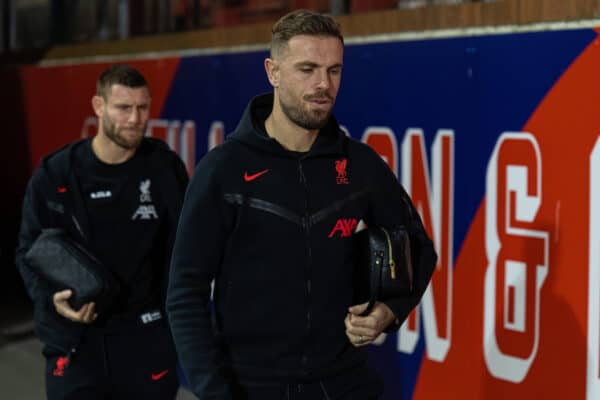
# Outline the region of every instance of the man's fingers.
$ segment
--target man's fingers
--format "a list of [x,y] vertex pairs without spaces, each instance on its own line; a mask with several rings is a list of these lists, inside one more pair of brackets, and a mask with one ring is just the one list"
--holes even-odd
[[67,301],[72,295],[72,290],[63,290],[65,291],[58,292],[53,295],[53,303],[58,314],[66,318],[75,322],[90,323],[96,319],[97,315],[95,312],[95,306],[93,302],[84,304],[78,311],[74,310]]
[[56,311],[61,315],[66,318],[73,320],[76,316],[75,311],[68,305],[67,299],[71,297],[73,291],[69,290],[62,290],[64,291],[56,292],[53,296],[53,301]]
[[379,323],[382,318],[383,311],[381,309],[380,303],[378,302],[367,316],[361,316],[359,315],[367,309],[368,303],[359,304],[349,308],[350,315],[350,319],[351,323],[355,326],[359,326],[372,329],[376,329]]
[[58,314],[62,315],[64,317],[74,321],[78,321],[79,317],[77,313],[70,307],[66,301],[67,300],[60,300],[54,303],[56,307],[55,308]]
[[95,304],[92,302],[84,305],[80,311],[80,312],[83,311],[82,316],[82,322],[86,323],[90,323],[94,321],[96,319],[97,315],[95,312]]
[[357,328],[348,328],[346,331],[356,336],[360,336],[372,338],[376,336],[377,332],[373,329]]
[[360,304],[349,307],[348,312],[349,310],[349,313],[357,316],[364,312],[366,309],[368,305],[368,303],[363,303],[361,304]]
[[371,312],[366,316],[359,316],[366,308],[368,303],[359,304],[348,308],[349,314],[345,317],[346,334],[352,344],[356,347],[360,347],[373,342],[391,321],[394,317],[392,311],[383,303],[377,302]]
[[372,337],[371,333],[363,328],[356,327],[352,324],[351,319],[355,316],[348,314],[344,321],[346,328],[345,332],[351,344],[356,347],[361,347],[366,345],[372,342]]
[[355,335],[347,331],[346,334],[351,344],[356,347],[361,347],[370,344],[373,340],[369,337],[361,335]]
[[345,323],[346,331],[351,334],[356,336],[371,337],[375,337],[376,333],[376,329],[374,327],[361,323],[357,324],[356,322],[357,318],[361,318],[361,322],[365,317],[357,317],[349,313],[345,319]]
[[351,325],[355,327],[374,328],[376,323],[376,319],[371,314],[367,316],[363,317],[352,314],[349,314],[349,321]]
[[86,314],[93,303],[87,303],[83,305],[82,305],[79,310],[76,311],[77,314],[82,316]]
[[77,322],[86,323],[90,323],[94,321],[96,317],[95,308],[95,304],[92,302],[83,305],[75,314]]
[[72,293],[73,292],[69,289],[68,289],[54,293],[53,297],[54,303],[61,301],[65,301],[71,297]]

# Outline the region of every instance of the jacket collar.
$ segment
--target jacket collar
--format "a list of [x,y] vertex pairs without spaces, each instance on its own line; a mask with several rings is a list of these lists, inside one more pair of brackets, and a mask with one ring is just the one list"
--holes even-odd
[[[256,148],[262,151],[286,156],[290,156],[294,153],[287,150],[276,140],[268,136],[260,126],[264,126],[264,122],[273,109],[273,93],[260,95],[251,100],[246,108],[240,121],[234,132],[227,139],[236,140],[248,146]],[[341,130],[335,118],[331,116],[327,123],[320,131],[306,158],[324,155],[344,155],[347,138]]]

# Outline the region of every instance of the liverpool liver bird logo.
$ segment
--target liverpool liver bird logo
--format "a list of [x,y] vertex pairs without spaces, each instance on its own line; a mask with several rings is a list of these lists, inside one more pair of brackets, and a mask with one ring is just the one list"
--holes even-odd
[[345,159],[336,160],[335,162],[335,166],[336,172],[337,173],[336,180],[337,184],[347,184],[349,183],[346,169],[347,165],[347,159],[343,158]]

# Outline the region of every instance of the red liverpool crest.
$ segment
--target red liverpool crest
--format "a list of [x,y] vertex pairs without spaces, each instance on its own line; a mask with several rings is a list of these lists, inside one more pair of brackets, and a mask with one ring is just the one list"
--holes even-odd
[[345,159],[336,160],[335,163],[335,167],[337,175],[336,177],[336,181],[338,185],[341,184],[349,184],[346,167],[347,169],[347,159],[343,158]]

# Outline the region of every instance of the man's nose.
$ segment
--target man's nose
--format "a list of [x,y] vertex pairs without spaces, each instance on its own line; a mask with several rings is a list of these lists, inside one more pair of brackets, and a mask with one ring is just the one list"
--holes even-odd
[[318,74],[318,80],[317,87],[322,90],[327,90],[331,86],[331,82],[330,77],[326,70],[322,72]]
[[137,124],[139,122],[140,118],[140,110],[134,107],[131,112],[129,116],[129,122],[133,124]]

